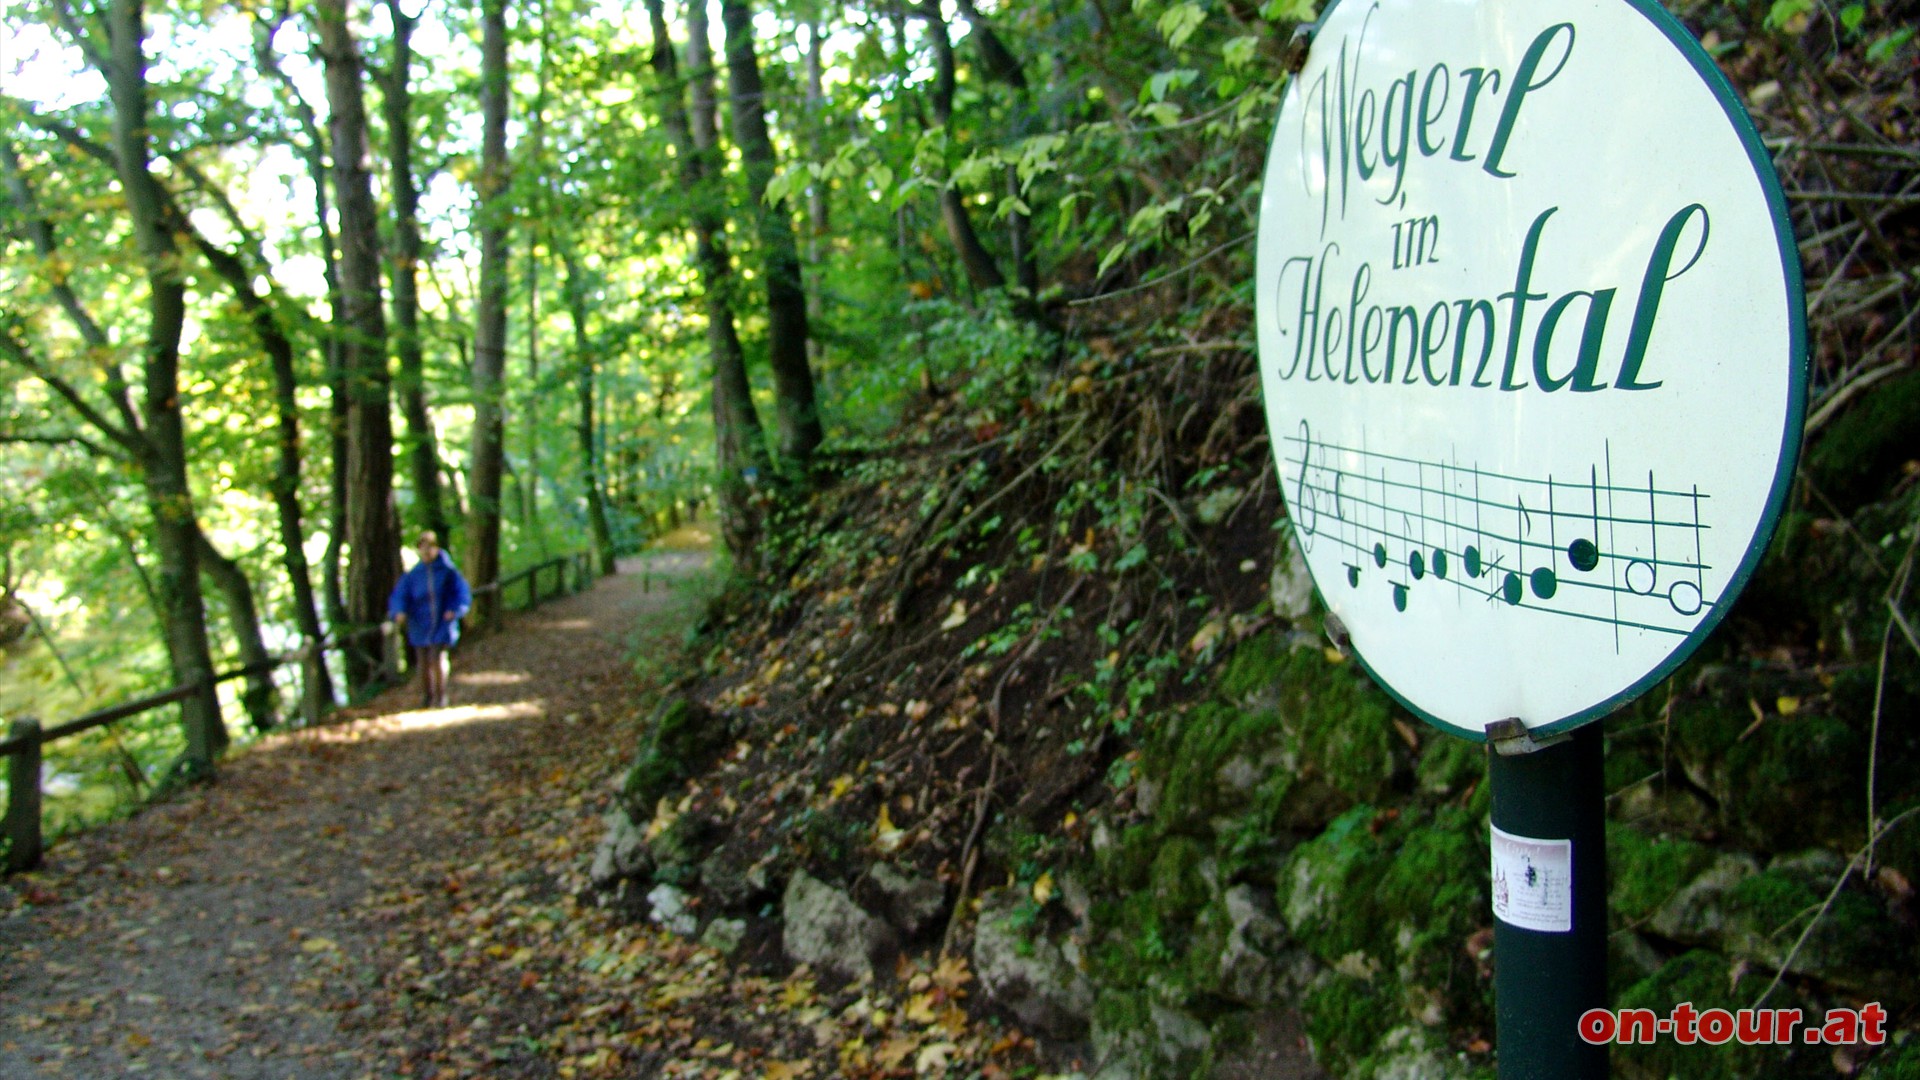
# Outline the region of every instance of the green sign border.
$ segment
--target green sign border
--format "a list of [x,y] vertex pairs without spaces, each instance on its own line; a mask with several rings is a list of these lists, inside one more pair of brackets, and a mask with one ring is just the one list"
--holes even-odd
[[[1720,597],[1695,628],[1665,659],[1627,688],[1595,704],[1544,724],[1528,726],[1531,735],[1552,736],[1603,718],[1647,692],[1684,664],[1720,624],[1758,567],[1776,529],[1792,487],[1803,436],[1808,368],[1804,282],[1798,249],[1786,203],[1772,160],[1748,111],[1718,65],[1684,26],[1654,0],[1620,0],[1644,17],[1678,49],[1713,94],[1740,139],[1769,206],[1784,272],[1789,320],[1789,401],[1778,460],[1768,500],[1741,562]],[[1479,743],[1487,740],[1486,730],[1460,727],[1431,715],[1402,695],[1368,663],[1356,644],[1352,653],[1366,673],[1399,704],[1430,725]],[[1342,1],[1330,0],[1316,25],[1316,32]],[[1298,526],[1289,507],[1289,520],[1299,544]],[[1325,591],[1316,579],[1315,584],[1325,604]],[[1487,724],[1508,718],[1488,717]],[[1275,137],[1280,133],[1276,116]]]

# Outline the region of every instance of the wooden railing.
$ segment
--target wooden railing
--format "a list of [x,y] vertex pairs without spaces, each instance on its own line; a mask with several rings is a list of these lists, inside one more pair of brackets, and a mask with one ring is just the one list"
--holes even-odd
[[[0,832],[9,841],[5,869],[9,873],[32,869],[40,863],[44,850],[42,826],[42,774],[44,745],[186,699],[202,691],[204,683],[177,687],[46,727],[34,718],[16,718],[0,743],[0,756],[9,757],[9,798]],[[364,639],[378,636],[383,673],[388,680],[397,680],[400,672],[400,635],[386,624],[311,643],[301,649],[261,662],[215,675],[211,682],[216,686],[236,679],[265,676],[288,664],[301,664],[300,715],[305,726],[318,725],[327,703],[322,700],[321,668],[328,653],[341,651]],[[507,591],[523,583],[527,585],[525,611],[535,608],[543,601],[582,591],[592,579],[593,563],[589,553],[582,552],[551,559],[475,589],[476,593],[499,592],[504,606]],[[551,574],[551,589],[542,590],[542,575]]]

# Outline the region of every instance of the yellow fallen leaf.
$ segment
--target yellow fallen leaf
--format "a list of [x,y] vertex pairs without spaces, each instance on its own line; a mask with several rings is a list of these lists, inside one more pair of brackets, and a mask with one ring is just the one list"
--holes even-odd
[[918,1047],[918,1040],[906,1037],[893,1037],[879,1047],[874,1051],[874,1063],[888,1070],[901,1068]]
[[932,983],[948,992],[949,996],[963,996],[962,987],[973,979],[966,958],[959,956],[947,956],[939,961],[931,974]]
[[902,1014],[908,1022],[920,1025],[931,1025],[937,1022],[940,1017],[932,991],[913,995],[907,1002]]
[[931,1073],[944,1073],[948,1067],[949,1061],[958,1048],[953,1042],[940,1042],[923,1046],[916,1057],[915,1066],[916,1074],[923,1075]]
[[948,615],[942,622],[941,627],[942,631],[949,631],[958,628],[968,620],[968,611],[964,601],[956,600],[952,606]]
[[1801,703],[1799,697],[1783,695],[1779,697],[1776,703],[1778,713],[1782,716],[1794,716],[1799,710]]
[[887,804],[882,804],[875,825],[875,846],[881,853],[890,854],[900,849],[905,843],[907,833],[894,825],[891,821]]
[[843,774],[832,781],[829,792],[829,798],[837,800],[846,794],[854,785],[854,778],[850,775]]
[[317,936],[306,938],[301,944],[302,950],[309,953],[317,953],[323,951],[337,949],[337,944],[328,938]]
[[1213,646],[1224,634],[1226,627],[1224,620],[1216,619],[1205,623],[1195,634],[1189,642],[1189,651],[1198,654]]
[[1054,878],[1050,871],[1046,871],[1035,882],[1032,888],[1032,895],[1035,902],[1044,906],[1055,893]]

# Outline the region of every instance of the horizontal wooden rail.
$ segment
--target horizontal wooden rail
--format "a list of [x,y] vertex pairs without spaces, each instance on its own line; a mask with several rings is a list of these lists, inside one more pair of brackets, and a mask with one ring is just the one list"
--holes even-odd
[[[41,823],[41,776],[44,745],[189,698],[202,691],[204,682],[176,687],[44,728],[33,718],[16,719],[0,742],[0,757],[9,757],[9,799],[0,833],[9,839],[6,869],[10,873],[37,867],[43,850]],[[301,712],[307,724],[317,723],[326,704],[320,700],[318,669],[326,655],[366,638],[379,637],[384,664],[397,674],[396,632],[389,622],[336,635],[270,659],[216,674],[211,681],[215,686],[232,680],[267,675],[290,663],[302,664]],[[555,570],[554,587],[547,597],[582,591],[590,581],[587,552],[553,558],[472,590],[477,594],[504,590],[524,580],[529,583],[527,609],[536,608],[542,599],[539,574]],[[574,568],[572,588],[568,589],[567,567]]]

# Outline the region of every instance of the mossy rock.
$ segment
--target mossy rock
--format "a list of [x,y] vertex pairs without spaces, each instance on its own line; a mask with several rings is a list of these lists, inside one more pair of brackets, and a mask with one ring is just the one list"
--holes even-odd
[[[1773,676],[1714,665],[1695,673],[1701,691],[1642,706],[1642,714],[1651,720],[1667,708],[1671,751],[1688,778],[1716,801],[1720,833],[1745,847],[1762,851],[1792,850],[1817,845],[1856,846],[1863,840],[1864,798],[1872,699],[1855,681],[1837,680],[1829,693],[1802,706],[1792,715],[1779,715],[1775,705],[1790,687]],[[1897,766],[1911,761],[1898,742],[1904,735],[1882,739],[1881,774],[1899,778],[1908,775]]]
[[[1444,807],[1429,815],[1418,810],[1395,817],[1363,806],[1341,816],[1320,836],[1297,847],[1277,882],[1283,917],[1295,938],[1317,958],[1345,976],[1369,982],[1381,1025],[1393,1026],[1410,1021],[1473,1024],[1489,1018],[1491,985],[1482,980],[1462,945],[1488,921],[1488,856],[1484,846],[1485,822],[1456,807]],[[1310,1026],[1327,1023],[1308,1006]]]
[[1484,783],[1487,771],[1485,744],[1472,742],[1467,739],[1449,736],[1432,736],[1421,753],[1415,771],[1419,790],[1426,795],[1451,796]]
[[1409,749],[1393,722],[1403,714],[1355,664],[1330,661],[1321,649],[1296,647],[1288,635],[1268,634],[1252,638],[1235,652],[1217,684],[1220,699],[1200,705],[1148,746],[1143,771],[1160,783],[1153,811],[1159,829],[1196,835],[1233,833],[1235,846],[1250,851],[1263,847],[1263,838],[1318,830],[1347,806],[1383,799],[1410,770]]
[[1914,998],[1911,965],[1915,945],[1912,932],[1893,921],[1878,895],[1851,886],[1827,899],[1845,861],[1824,851],[1813,858],[1780,859],[1765,871],[1738,883],[1727,896],[1727,949],[1732,955],[1748,959],[1770,972],[1792,957],[1789,972],[1816,978],[1841,989],[1881,998],[1896,1007]]
[[1338,1076],[1354,1075],[1353,1066],[1379,1045],[1395,1022],[1372,981],[1333,971],[1322,973],[1309,990],[1303,1003],[1307,1032],[1317,1061],[1332,1074]]
[[1860,1075],[1863,1080],[1920,1080],[1920,1037],[1908,1035],[1904,1042],[1896,1041],[1894,1045],[1875,1056]]
[[[1692,1080],[1739,1080],[1760,1077],[1794,1080],[1832,1077],[1833,1071],[1824,1051],[1799,1045],[1740,1046],[1736,1041],[1714,1046],[1698,1042],[1683,1046],[1668,1035],[1651,1044],[1619,1045],[1611,1049],[1612,1074],[1622,1080],[1667,1080],[1679,1076]],[[1714,952],[1697,949],[1670,960],[1655,973],[1635,983],[1616,1000],[1616,1009],[1648,1009],[1659,1017],[1667,1017],[1677,1003],[1688,1002],[1699,1012],[1716,1008],[1734,1010],[1751,1006],[1763,982],[1751,976],[1735,984],[1728,959]],[[1793,1007],[1801,1004],[1784,984],[1768,999],[1768,1007]]]
[[1145,822],[1127,825],[1109,845],[1096,850],[1095,868],[1108,890],[1122,894],[1147,887],[1158,848],[1155,830]]
[[1643,923],[1714,862],[1713,850],[1685,839],[1663,836],[1650,836],[1630,827],[1615,825],[1607,829],[1609,908],[1615,927]]
[[1867,741],[1863,728],[1829,715],[1802,715],[1774,718],[1727,752],[1721,772],[1724,779],[1719,792],[1723,823],[1729,835],[1762,850],[1785,850],[1837,841],[1853,846],[1864,839],[1864,778],[1867,771]]
[[1247,711],[1219,702],[1206,702],[1184,716],[1165,741],[1153,747],[1150,772],[1163,779],[1155,806],[1155,823],[1164,831],[1210,836],[1215,822],[1238,816],[1250,806],[1283,801],[1294,786],[1299,769],[1299,741],[1276,711]]
[[1911,372],[1892,378],[1839,415],[1822,433],[1808,453],[1805,467],[1818,488],[1844,512],[1878,499],[1900,476],[1903,465],[1915,457],[1915,447],[1920,445],[1920,372]]
[[1172,836],[1162,844],[1154,860],[1151,873],[1151,889],[1157,915],[1162,924],[1185,923],[1209,902],[1211,892],[1206,872],[1207,852],[1197,841],[1183,836]]
[[674,790],[726,744],[729,735],[724,724],[698,701],[684,694],[663,700],[648,721],[639,751],[623,782],[620,797],[630,816],[637,821],[650,820],[659,799]]

